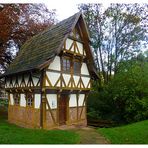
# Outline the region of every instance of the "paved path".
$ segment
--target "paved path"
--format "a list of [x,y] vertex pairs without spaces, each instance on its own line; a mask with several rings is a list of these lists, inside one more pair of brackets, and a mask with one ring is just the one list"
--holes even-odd
[[74,131],[80,135],[80,144],[109,144],[111,143],[107,140],[100,134],[96,131],[96,129],[88,127],[82,127],[84,128],[72,129],[72,131]]

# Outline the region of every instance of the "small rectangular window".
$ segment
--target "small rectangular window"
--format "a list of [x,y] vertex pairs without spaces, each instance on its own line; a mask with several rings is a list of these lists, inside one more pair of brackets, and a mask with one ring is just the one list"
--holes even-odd
[[62,66],[62,68],[64,72],[70,72],[71,67],[70,60],[65,58],[63,58],[62,63],[63,61]]
[[34,102],[33,101],[33,94],[31,93],[27,93],[26,96],[26,106],[31,107],[33,107]]
[[74,73],[75,74],[80,74],[81,66],[80,62],[78,61],[74,61],[73,67]]
[[13,95],[14,99],[14,103],[15,105],[19,105],[20,103],[20,95],[16,93]]

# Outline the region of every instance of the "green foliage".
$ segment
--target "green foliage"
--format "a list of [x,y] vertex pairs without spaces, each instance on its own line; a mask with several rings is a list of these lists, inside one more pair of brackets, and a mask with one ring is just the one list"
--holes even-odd
[[99,119],[112,119],[112,115],[113,117],[111,110],[112,112],[112,105],[113,107],[112,103],[113,104],[112,100],[108,98],[108,93],[105,88],[103,89],[99,92],[95,91],[89,95],[88,100],[88,117]]
[[112,144],[148,144],[148,120],[144,120],[146,121],[139,122],[124,126],[113,128],[106,128],[98,129],[98,132],[102,134],[108,139],[109,139]]
[[[89,96],[88,103],[88,115],[95,118],[107,119],[111,119],[118,122],[130,122],[142,120],[148,117],[148,63],[148,57],[145,57],[140,53],[141,49],[147,49],[147,34],[148,27],[146,13],[148,9],[148,4],[110,4],[107,9],[101,9],[103,8],[101,4],[95,3],[97,4],[80,4],[79,9],[83,12],[89,31],[91,40],[91,44],[94,54],[95,60],[98,70],[98,75],[100,76],[100,80],[94,83],[94,92]],[[143,53],[147,56],[148,52]],[[137,53],[139,55],[136,57]]]
[[0,99],[0,107],[7,107],[8,105],[8,100],[6,100]]
[[8,100],[4,100],[0,99],[0,121],[2,117],[3,118],[7,119],[8,113]]
[[53,130],[47,131],[45,130],[29,129],[22,128],[12,124],[10,124],[5,121],[1,119],[0,120],[0,144],[74,144],[79,143],[80,139],[79,135],[74,132],[70,131],[60,130]]
[[122,122],[126,123],[129,122],[133,122],[147,119],[148,117],[148,63],[146,58],[141,55],[138,55],[137,58],[132,59],[128,61],[124,61],[119,63],[118,66],[118,70],[116,74],[109,83],[103,86],[102,87],[102,88],[98,87],[98,85],[94,85],[95,87],[95,92],[94,92],[89,96],[88,103],[88,112],[93,113],[93,118],[109,119],[113,120],[117,122]]
[[148,118],[148,64],[147,62],[143,62],[134,60],[132,61],[131,61],[120,64],[120,68],[118,72],[115,76],[113,80],[109,83],[108,87],[108,91],[110,95],[110,99],[111,99],[115,102],[115,106],[114,107],[115,111],[119,113],[120,117],[121,118],[126,121],[129,122],[142,120]]

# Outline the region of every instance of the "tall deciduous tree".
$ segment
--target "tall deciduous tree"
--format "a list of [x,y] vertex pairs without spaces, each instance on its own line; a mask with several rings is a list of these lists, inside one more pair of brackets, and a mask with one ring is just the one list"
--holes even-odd
[[7,66],[12,60],[16,54],[16,53],[24,42],[34,35],[37,34],[43,30],[48,26],[50,27],[52,25],[56,22],[55,15],[55,10],[53,10],[49,11],[44,4],[0,4],[0,73],[4,72],[7,67]]
[[148,24],[147,18],[148,6],[147,4],[112,4],[105,10],[102,5],[98,4],[81,4],[80,6],[79,4],[79,9],[83,12],[90,32],[92,47],[94,51],[96,62],[100,75],[104,78],[101,79],[106,83],[110,80],[113,72],[115,75],[118,70],[118,64],[122,61],[127,60],[135,56],[142,49],[140,48],[145,48],[147,44],[147,38],[148,34],[147,30]]

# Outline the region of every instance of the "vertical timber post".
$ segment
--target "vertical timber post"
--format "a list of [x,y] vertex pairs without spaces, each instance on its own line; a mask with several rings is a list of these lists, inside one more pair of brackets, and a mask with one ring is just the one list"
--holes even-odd
[[42,127],[45,128],[46,128],[46,97],[45,90],[43,90],[42,101]]
[[46,97],[45,82],[45,68],[42,72],[41,77],[41,98],[40,113],[40,126],[41,128],[45,128],[46,124]]
[[70,123],[70,119],[69,106],[69,102],[70,98],[69,94],[67,98],[66,96],[66,124],[69,125]]
[[60,123],[58,122],[60,122],[59,117],[59,105],[60,97],[60,93],[58,91],[57,98],[57,123],[59,127]]
[[87,102],[90,91],[89,92],[84,95],[86,95],[85,106],[85,114],[86,124],[87,126]]
[[9,119],[10,115],[10,111],[9,113],[10,105],[12,103],[10,99],[10,92],[8,92],[8,122],[10,118]]
[[78,105],[79,93],[76,94],[77,107],[77,123],[79,119],[79,105]]

